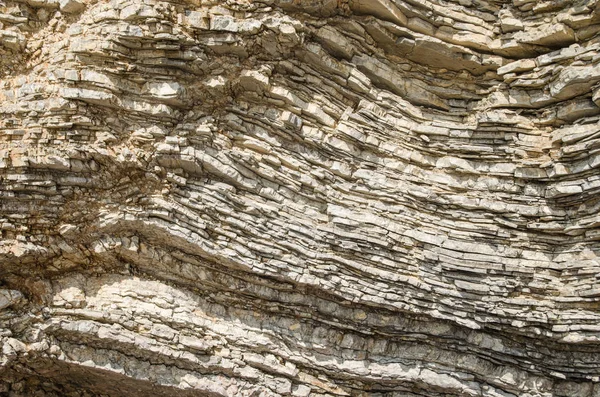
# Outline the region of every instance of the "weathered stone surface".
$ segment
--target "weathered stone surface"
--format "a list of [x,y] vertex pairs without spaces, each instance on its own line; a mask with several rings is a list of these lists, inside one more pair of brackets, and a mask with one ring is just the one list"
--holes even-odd
[[600,395],[600,243],[600,6],[598,1],[468,0],[453,1],[347,0],[308,1],[7,0],[0,5],[0,394],[13,397],[46,396],[594,396]]

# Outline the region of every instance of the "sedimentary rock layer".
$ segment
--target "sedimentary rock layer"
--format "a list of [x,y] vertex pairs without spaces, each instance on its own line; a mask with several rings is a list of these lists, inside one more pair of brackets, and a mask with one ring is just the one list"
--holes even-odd
[[0,393],[10,396],[600,396],[600,201],[600,6],[598,1],[468,0],[306,0],[155,1],[151,0],[5,0],[0,7]]

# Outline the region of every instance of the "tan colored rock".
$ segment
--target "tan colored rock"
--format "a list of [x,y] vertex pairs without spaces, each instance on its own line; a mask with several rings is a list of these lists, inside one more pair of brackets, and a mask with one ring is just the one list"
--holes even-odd
[[597,2],[460,0],[451,2],[382,0],[149,1],[7,0],[0,9],[0,395],[13,397],[172,396],[594,396],[598,389],[599,296],[600,86]]
[[82,2],[78,0],[60,0],[59,3],[60,9],[62,12],[69,13],[76,13],[80,12],[85,8],[85,4]]

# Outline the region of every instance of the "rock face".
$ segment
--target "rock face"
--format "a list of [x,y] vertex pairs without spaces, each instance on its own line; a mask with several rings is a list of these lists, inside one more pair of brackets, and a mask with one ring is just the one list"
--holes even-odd
[[0,342],[0,395],[15,396],[600,396],[600,2],[595,0],[551,1],[517,0],[185,0],[4,0],[0,5]]

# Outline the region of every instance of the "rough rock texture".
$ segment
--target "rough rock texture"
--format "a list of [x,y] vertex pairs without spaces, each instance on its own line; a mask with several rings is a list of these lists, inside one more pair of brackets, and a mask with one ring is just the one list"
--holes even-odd
[[0,4],[0,395],[14,396],[600,396],[600,2],[596,0],[191,0],[187,1],[121,0],[3,0]]

